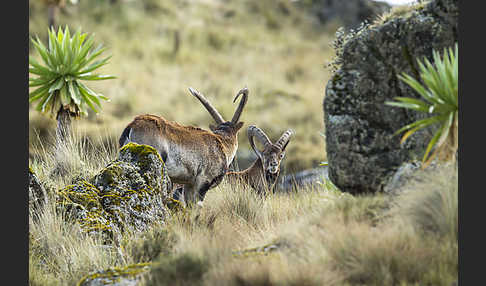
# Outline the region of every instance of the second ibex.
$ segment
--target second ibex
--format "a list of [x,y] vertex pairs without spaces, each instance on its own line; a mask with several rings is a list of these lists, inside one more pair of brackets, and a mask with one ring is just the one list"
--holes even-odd
[[238,147],[237,135],[243,124],[239,119],[248,98],[249,89],[243,88],[238,92],[233,102],[241,95],[243,96],[231,120],[227,122],[202,94],[189,87],[190,93],[199,100],[211,115],[217,124],[216,126],[210,125],[211,132],[200,128],[189,126],[184,126],[155,115],[140,115],[135,117],[124,130],[119,140],[120,147],[129,142],[153,146],[159,153],[165,163],[166,171],[172,183],[184,185],[184,197],[186,204],[191,204],[204,199],[206,192],[220,183],[234,158]]

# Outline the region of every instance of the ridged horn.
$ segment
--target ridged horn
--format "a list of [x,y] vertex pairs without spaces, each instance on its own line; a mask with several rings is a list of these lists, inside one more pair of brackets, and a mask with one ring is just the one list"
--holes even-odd
[[264,146],[264,148],[272,144],[270,140],[266,134],[259,128],[253,125],[250,125],[247,130],[247,134],[249,139],[250,144],[255,153],[257,154],[260,159],[262,159],[262,155],[261,151],[256,148],[253,138],[256,137]]
[[289,129],[290,130],[285,131],[275,144],[276,146],[282,150],[283,150],[288,143],[290,139],[294,132],[293,131]]
[[194,89],[190,87],[189,88],[190,93],[198,99],[203,105],[211,115],[218,125],[224,122],[223,118],[219,113],[212,105],[201,93]]
[[234,102],[236,101],[240,94],[241,95],[242,93],[243,96],[236,111],[235,112],[231,121],[233,123],[237,123],[243,110],[243,109],[247,102],[248,98],[249,91],[247,87],[245,87],[238,92],[233,101]]

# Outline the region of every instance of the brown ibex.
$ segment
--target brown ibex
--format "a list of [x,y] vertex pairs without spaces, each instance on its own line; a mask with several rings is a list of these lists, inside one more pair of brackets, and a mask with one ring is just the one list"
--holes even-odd
[[237,133],[244,123],[238,121],[248,98],[248,89],[244,88],[239,91],[233,101],[234,103],[239,96],[243,96],[230,122],[226,121],[202,94],[189,87],[190,93],[197,98],[212,116],[217,125],[210,124],[210,131],[190,126],[184,126],[155,115],[140,115],[135,117],[124,130],[119,140],[120,147],[129,142],[153,146],[159,153],[165,164],[166,171],[172,183],[184,185],[184,198],[187,205],[203,200],[207,191],[220,183],[235,155],[238,147]]
[[[284,132],[275,144],[273,144],[266,134],[259,128],[253,125],[248,127],[247,133],[251,147],[257,156],[256,161],[248,168],[242,171],[233,171],[226,174],[228,182],[233,183],[238,182],[246,184],[250,186],[260,194],[265,194],[273,191],[280,172],[280,164],[285,155],[285,150],[293,133],[292,129]],[[254,137],[256,137],[263,145],[263,150],[261,151],[255,146]]]

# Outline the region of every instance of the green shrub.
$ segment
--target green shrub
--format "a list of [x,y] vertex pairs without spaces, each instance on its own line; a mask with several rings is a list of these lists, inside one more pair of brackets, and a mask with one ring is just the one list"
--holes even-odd
[[[425,57],[424,62],[418,61],[420,72],[420,77],[424,85],[406,73],[398,77],[412,87],[421,96],[423,100],[409,97],[396,97],[397,102],[386,102],[387,105],[405,108],[432,115],[432,116],[407,125],[398,130],[396,134],[406,131],[401,140],[402,143],[412,134],[421,129],[434,124],[440,124],[440,128],[436,132],[427,147],[422,161],[424,169],[440,152],[445,161],[454,160],[458,145],[458,46],[456,42],[454,51],[450,48],[444,51],[442,59],[437,51],[433,51],[434,65]],[[429,153],[435,146],[435,150],[429,157]]]

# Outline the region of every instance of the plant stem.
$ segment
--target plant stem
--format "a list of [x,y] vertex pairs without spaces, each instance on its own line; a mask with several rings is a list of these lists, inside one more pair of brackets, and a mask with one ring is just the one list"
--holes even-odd
[[57,123],[56,136],[59,143],[64,142],[65,142],[71,131],[71,113],[69,109],[70,108],[66,108],[62,105],[58,112],[56,117]]

